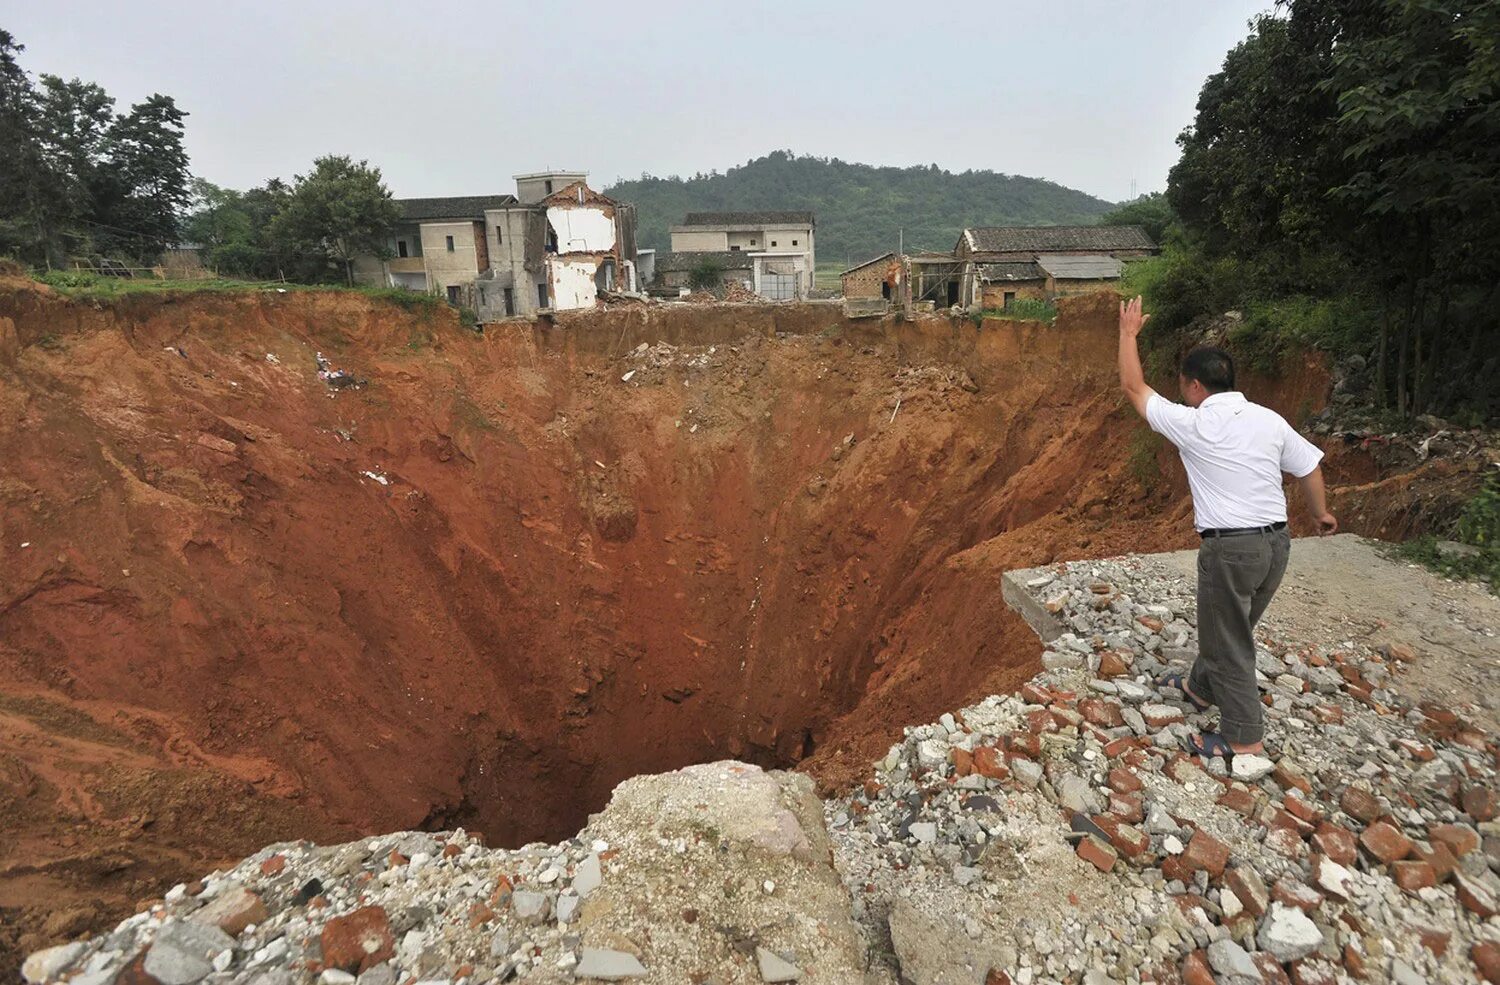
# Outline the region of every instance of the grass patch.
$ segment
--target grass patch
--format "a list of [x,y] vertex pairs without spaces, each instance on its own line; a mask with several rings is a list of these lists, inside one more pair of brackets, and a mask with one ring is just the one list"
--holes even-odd
[[1131,433],[1127,461],[1127,469],[1149,495],[1158,489],[1164,478],[1159,462],[1158,456],[1165,439],[1148,427],[1139,426]]
[[982,310],[977,317],[981,319],[997,319],[1039,321],[1050,324],[1054,321],[1057,315],[1056,305],[1051,302],[1033,299],[1015,299],[1008,307]]
[[1500,477],[1491,477],[1464,507],[1444,538],[1429,534],[1394,546],[1394,552],[1404,559],[1418,563],[1447,577],[1478,581],[1486,584],[1492,592],[1500,588]]
[[102,276],[84,271],[51,271],[35,276],[36,280],[51,287],[55,292],[70,299],[108,301],[130,296],[145,295],[171,296],[201,294],[230,294],[331,292],[357,294],[380,302],[394,304],[406,310],[434,313],[447,304],[436,295],[399,288],[334,285],[314,285],[220,279],[167,280]]

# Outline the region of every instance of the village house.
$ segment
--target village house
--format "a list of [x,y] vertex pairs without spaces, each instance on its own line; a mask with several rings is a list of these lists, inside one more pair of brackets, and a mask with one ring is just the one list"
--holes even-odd
[[400,287],[442,295],[452,304],[473,308],[482,321],[595,306],[600,291],[637,291],[640,287],[635,264],[635,206],[616,202],[588,187],[585,172],[553,171],[516,175],[517,195],[395,200],[404,212],[387,245],[390,259],[365,257],[355,260],[355,281],[378,286]]
[[892,252],[888,252],[842,272],[840,276],[843,297],[847,299],[883,298],[888,301],[900,300],[900,286],[902,282],[903,258]]
[[[814,285],[815,257],[815,217],[811,211],[763,211],[759,212],[695,212],[686,214],[682,223],[670,228],[672,253],[657,257],[656,270],[664,282],[669,274],[681,278],[682,270],[669,271],[664,262],[670,256],[674,265],[698,266],[679,254],[711,254],[704,259],[726,271],[725,280],[740,280],[748,289],[765,298],[774,300],[806,298]],[[749,278],[742,278],[739,272],[747,270]],[[727,258],[723,255],[740,253],[739,257]]]
[[1156,255],[1158,247],[1140,226],[1056,226],[1048,227],[982,227],[965,229],[954,248],[954,258],[964,262],[971,275],[962,296],[966,304],[976,304],[985,309],[1007,307],[1017,299],[1053,300],[1057,297],[1088,293],[1110,286],[1123,272],[1125,260]]
[[712,289],[732,282],[753,291],[754,275],[754,257],[748,251],[720,251],[668,252],[656,255],[654,266],[655,278],[650,293],[666,297],[678,296],[697,288]]

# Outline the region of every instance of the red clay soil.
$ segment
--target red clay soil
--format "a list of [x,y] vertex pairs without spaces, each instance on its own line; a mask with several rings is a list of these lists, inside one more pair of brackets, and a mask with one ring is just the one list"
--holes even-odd
[[[569,835],[623,777],[728,756],[774,765],[802,762],[827,786],[854,779],[903,727],[1032,674],[1040,646],[999,597],[1002,571],[1055,559],[1186,546],[1192,539],[1180,473],[1113,391],[1114,299],[1069,302],[1054,326],[1014,322],[845,322],[831,306],[738,306],[597,312],[543,327],[495,326],[478,336],[445,312],[409,311],[346,294],[134,296],[101,307],[14,285],[0,292],[0,854],[0,975],[11,974],[20,952],[108,925],[166,886],[272,841],[463,824],[502,844]],[[1318,407],[1327,380],[1314,360],[1256,395],[1289,413]],[[316,376],[316,351],[369,385],[335,391]],[[659,339],[685,345],[670,366],[651,366],[627,353]],[[1360,475],[1372,515],[1385,494]]]

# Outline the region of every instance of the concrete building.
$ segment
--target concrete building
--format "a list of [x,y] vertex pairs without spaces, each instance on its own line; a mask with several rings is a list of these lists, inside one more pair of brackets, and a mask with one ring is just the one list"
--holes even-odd
[[[670,227],[672,254],[745,254],[749,259],[750,282],[747,286],[758,295],[773,300],[806,298],[814,285],[815,259],[815,217],[810,211],[763,211],[759,212],[696,212],[686,214],[683,223]],[[660,256],[656,265],[659,273],[666,273]]]
[[718,251],[669,252],[656,255],[654,263],[654,276],[650,292],[658,296],[671,297],[687,293],[696,287],[712,290],[731,283],[736,283],[748,290],[753,290],[755,255],[747,251]]
[[396,200],[403,214],[385,246],[391,258],[361,257],[354,262],[357,283],[405,288],[442,295],[452,304],[473,308],[483,320],[594,306],[601,290],[637,291],[634,206],[618,203],[587,187],[585,172],[555,171],[516,175],[517,194]]
[[477,278],[475,307],[482,321],[512,316],[531,316],[552,311],[594,307],[600,291],[638,292],[643,288],[636,269],[636,222],[634,206],[613,200],[587,187],[585,173],[560,171],[518,175],[516,201],[487,210],[485,224],[492,261],[489,270]]
[[442,295],[455,304],[472,304],[471,287],[477,276],[489,267],[488,246],[484,232],[485,210],[516,202],[512,195],[402,199],[395,200],[403,215],[385,244],[389,259],[382,260],[373,256],[359,257],[354,262],[355,281],[364,285],[396,287]]

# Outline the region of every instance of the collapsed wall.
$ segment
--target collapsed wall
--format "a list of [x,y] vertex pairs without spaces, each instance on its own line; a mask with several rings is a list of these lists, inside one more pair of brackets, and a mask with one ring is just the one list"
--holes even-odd
[[[0,719],[0,800],[24,833],[0,864],[0,908],[55,938],[94,925],[189,870],[279,839],[462,825],[507,845],[570,834],[622,778],[726,757],[775,766],[803,761],[829,787],[857,777],[900,727],[1031,675],[1039,647],[1001,601],[1000,572],[1020,564],[1184,543],[1182,487],[1113,390],[1114,299],[1068,300],[1055,324],[947,320],[848,322],[822,304],[606,311],[471,334],[450,318],[336,294],[137,296],[100,308],[25,289],[0,295],[0,527]],[[1318,401],[1315,366],[1267,401],[1289,413]],[[319,379],[315,353],[348,375]]]

